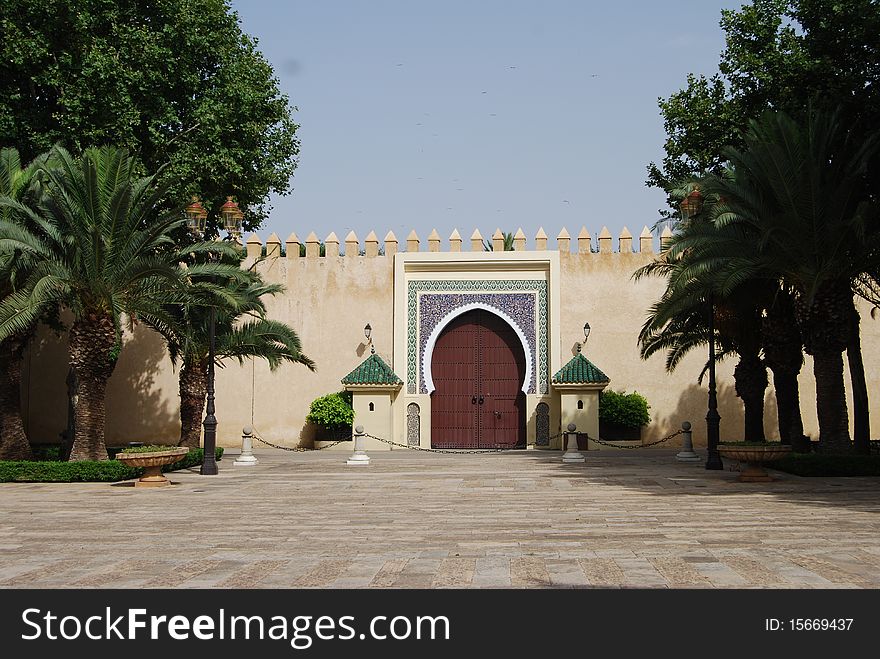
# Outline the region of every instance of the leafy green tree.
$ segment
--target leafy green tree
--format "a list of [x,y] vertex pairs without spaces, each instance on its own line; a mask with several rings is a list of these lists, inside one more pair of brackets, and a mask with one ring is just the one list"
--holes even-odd
[[237,16],[227,0],[115,0],[0,0],[0,145],[15,146],[27,161],[58,143],[77,153],[88,147],[112,144],[127,148],[140,163],[139,174],[163,170],[159,180],[168,189],[162,204],[171,209],[198,193],[209,210],[209,228],[218,229],[217,211],[227,195],[234,195],[245,212],[244,228],[256,228],[267,214],[266,202],[269,192],[287,193],[299,148],[288,98],[282,94],[271,66],[258,50],[256,40],[242,32]]
[[113,371],[121,349],[121,333],[124,316],[132,322],[139,316],[149,314],[161,322],[165,317],[161,304],[181,291],[181,255],[173,249],[171,233],[182,224],[179,213],[158,213],[157,206],[165,192],[152,177],[137,177],[134,162],[125,150],[106,147],[88,150],[78,159],[62,148],[53,149],[52,163],[42,163],[37,169],[44,182],[35,208],[6,199],[2,202],[16,217],[16,222],[0,220],[0,241],[4,253],[15,250],[32,261],[26,278],[0,302],[0,342],[29,330],[50,308],[68,309],[73,318],[69,334],[69,358],[78,380],[75,435],[71,453],[71,460],[107,459],[104,435],[106,384]]
[[[672,190],[683,180],[721,173],[725,164],[724,148],[729,145],[741,148],[750,121],[769,109],[785,111],[794,116],[804,113],[809,105],[840,109],[841,117],[854,133],[867,137],[880,122],[880,40],[880,5],[874,0],[754,0],[736,10],[722,10],[720,23],[726,35],[726,47],[720,58],[719,73],[711,77],[688,76],[686,87],[659,101],[667,134],[662,164],[649,163],[647,185],[665,189],[670,208],[660,210],[661,220],[678,217]],[[867,452],[869,436],[869,403],[858,330],[858,315],[854,309],[849,320],[853,325],[847,352],[853,389],[854,434],[857,450]],[[875,155],[864,175],[875,198],[880,197],[880,155]]]

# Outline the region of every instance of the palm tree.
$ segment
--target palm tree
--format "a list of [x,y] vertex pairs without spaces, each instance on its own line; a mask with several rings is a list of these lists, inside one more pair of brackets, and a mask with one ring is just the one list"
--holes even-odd
[[747,279],[762,269],[772,269],[793,292],[795,312],[806,353],[813,355],[821,449],[828,452],[849,452],[851,448],[843,376],[842,352],[851,344],[853,291],[878,290],[870,273],[876,273],[880,246],[880,233],[874,229],[877,207],[870,204],[863,184],[869,160],[878,148],[878,135],[857,141],[840,123],[837,114],[810,110],[800,124],[783,113],[767,113],[751,124],[742,150],[728,149],[726,153],[731,166],[729,176],[710,176],[701,183],[706,192],[722,198],[713,216],[718,228],[739,227],[758,235],[754,253],[745,260],[734,278]]
[[145,313],[161,321],[165,315],[161,307],[171,293],[181,289],[181,269],[169,233],[184,222],[176,216],[158,216],[156,210],[164,192],[151,177],[136,177],[134,160],[122,149],[107,147],[86,150],[79,159],[59,147],[52,151],[53,165],[42,164],[37,168],[43,178],[42,195],[32,208],[24,204],[6,204],[15,214],[20,225],[0,221],[0,233],[7,248],[18,250],[33,260],[32,270],[16,291],[0,302],[0,340],[22,333],[35,324],[48,308],[66,308],[74,318],[69,333],[69,360],[78,380],[75,433],[70,460],[98,460],[107,458],[104,436],[106,384],[114,369],[121,347],[122,317],[132,320]]
[[[208,382],[210,328],[212,308],[215,315],[215,366],[222,367],[225,360],[236,359],[241,363],[247,358],[263,358],[274,372],[283,362],[299,363],[314,371],[316,365],[302,352],[300,340],[295,331],[286,324],[265,318],[266,309],[261,297],[282,292],[282,285],[265,283],[254,271],[240,269],[241,251],[225,242],[201,244],[200,250],[211,249],[212,258],[220,258],[220,264],[230,268],[222,278],[216,271],[200,272],[199,267],[205,262],[188,265],[187,293],[177,302],[165,306],[166,317],[174,319],[169,324],[154,326],[165,337],[173,363],[180,363],[179,380],[181,433],[178,445],[196,448],[199,444]],[[199,256],[199,252],[190,253],[190,260]]]
[[[34,458],[25,432],[20,407],[20,384],[22,355],[35,329],[36,323],[0,341],[0,460],[24,460]],[[37,170],[42,160],[38,158],[23,169],[17,149],[5,148],[0,151],[0,217],[7,228],[14,220],[15,208],[31,200],[37,192]],[[26,275],[29,264],[27,259],[20,251],[5,245],[0,250],[0,299],[4,299],[15,292],[18,282]]]
[[[502,232],[504,240],[503,245],[503,251],[514,251],[514,233],[510,232]],[[493,241],[490,239],[484,239],[484,251],[494,251]]]
[[[636,280],[649,275],[666,275],[667,290],[651,308],[639,336],[642,358],[646,359],[660,350],[667,350],[666,369],[671,372],[690,350],[707,344],[709,340],[709,313],[713,314],[715,334],[712,338],[721,349],[715,354],[717,362],[734,354],[740,355],[734,371],[735,391],[743,402],[745,414],[743,436],[746,441],[763,441],[764,393],[768,383],[765,365],[761,359],[761,289],[753,283],[748,287],[742,286],[724,292],[722,272],[699,258],[699,253],[693,246],[701,246],[703,241],[719,241],[716,228],[701,215],[682,224],[661,258],[639,269],[633,276]],[[699,379],[709,366],[705,366]]]

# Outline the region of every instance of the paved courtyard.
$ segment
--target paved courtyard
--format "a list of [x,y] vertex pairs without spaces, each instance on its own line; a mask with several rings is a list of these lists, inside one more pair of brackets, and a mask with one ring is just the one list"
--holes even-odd
[[173,473],[174,487],[151,490],[111,484],[0,484],[0,588],[153,588],[255,587],[384,588],[494,587],[879,588],[880,580],[880,480],[864,478],[809,479],[779,473],[774,483],[740,484],[733,471],[709,472],[700,464],[677,464],[672,450],[589,454],[586,464],[561,464],[559,452],[528,451],[485,455],[444,455],[398,451],[374,454],[369,467],[346,467],[344,454],[329,451],[297,453],[257,449],[260,464],[254,468],[233,467],[234,450],[226,453],[216,477],[203,477],[193,470]]

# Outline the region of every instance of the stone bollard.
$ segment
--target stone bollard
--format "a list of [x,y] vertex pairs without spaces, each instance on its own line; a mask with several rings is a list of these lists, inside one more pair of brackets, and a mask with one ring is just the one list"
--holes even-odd
[[253,428],[250,426],[245,426],[242,431],[242,442],[241,453],[234,461],[234,466],[251,466],[255,465],[259,462],[253,453]]
[[566,452],[563,456],[562,461],[565,463],[581,463],[585,462],[585,458],[579,451],[577,445],[576,425],[573,423],[569,423],[567,427],[566,440]]
[[682,424],[683,436],[682,449],[676,456],[676,460],[682,462],[698,462],[702,459],[693,451],[691,423],[685,420]]
[[364,448],[364,430],[363,426],[359,425],[354,428],[354,452],[345,463],[352,466],[359,465],[370,465],[370,459]]

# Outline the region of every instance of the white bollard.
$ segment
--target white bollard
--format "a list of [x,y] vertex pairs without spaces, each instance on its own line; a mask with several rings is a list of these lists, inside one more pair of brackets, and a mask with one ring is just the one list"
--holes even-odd
[[250,426],[245,426],[242,431],[242,442],[241,453],[234,461],[234,466],[253,466],[259,463],[253,452],[253,428]]
[[569,423],[567,427],[568,432],[566,434],[566,452],[563,456],[562,461],[565,463],[581,463],[585,462],[585,458],[579,451],[577,447],[576,425],[573,423]]
[[370,465],[370,459],[364,448],[364,430],[363,426],[359,425],[355,427],[354,434],[354,452],[348,459],[345,464],[353,466],[360,465]]
[[687,462],[698,462],[702,460],[693,450],[691,423],[685,420],[682,424],[683,436],[682,449],[676,456],[676,461]]

